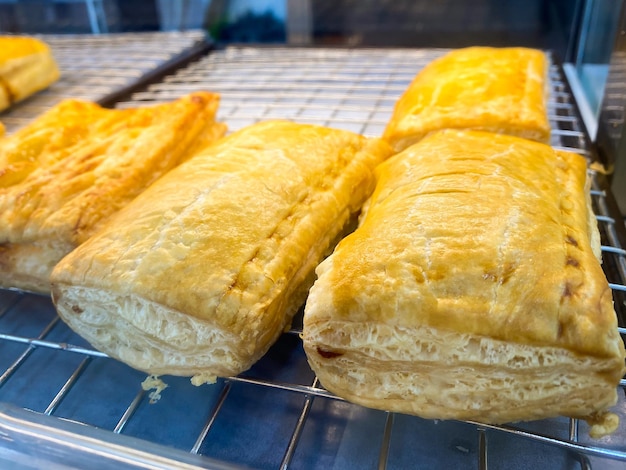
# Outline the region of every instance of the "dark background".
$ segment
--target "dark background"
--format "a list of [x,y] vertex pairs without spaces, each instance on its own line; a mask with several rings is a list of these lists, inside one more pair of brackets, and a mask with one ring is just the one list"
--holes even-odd
[[[313,22],[313,40],[316,45],[391,46],[431,47],[459,47],[469,45],[518,45],[553,49],[564,61],[571,57],[585,0],[311,0],[311,14]],[[0,31],[19,33],[91,33],[84,2],[65,0],[0,0]],[[204,27],[211,32],[218,42],[285,42],[285,24],[270,11],[262,13],[248,13],[237,18],[225,19],[223,13],[228,7],[228,0],[213,0],[202,18]],[[148,31],[161,29],[156,0],[109,0],[102,2],[107,20],[107,30],[111,32]],[[285,0],[276,0],[284,4]]]

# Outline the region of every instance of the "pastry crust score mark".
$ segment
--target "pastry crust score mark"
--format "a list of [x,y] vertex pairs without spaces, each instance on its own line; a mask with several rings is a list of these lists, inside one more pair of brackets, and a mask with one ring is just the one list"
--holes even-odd
[[[442,132],[403,152],[402,163],[398,154],[379,167],[379,184],[361,226],[320,267],[318,281],[311,291],[305,312],[304,345],[311,364],[325,388],[362,405],[438,418],[471,419],[499,422],[532,419],[561,414],[584,418],[593,410],[611,406],[615,397],[615,381],[623,370],[623,345],[612,348],[600,323],[610,321],[610,312],[598,310],[597,318],[586,331],[585,318],[597,315],[585,307],[573,318],[562,318],[559,307],[563,287],[573,290],[567,301],[580,302],[576,275],[566,277],[570,284],[563,283],[563,267],[579,272],[583,263],[604,293],[605,289],[589,260],[576,254],[586,240],[576,233],[564,235],[559,213],[567,214],[569,207],[552,196],[560,187],[550,166],[554,156],[552,148],[511,138],[477,133]],[[507,166],[493,172],[496,182],[510,188],[513,198],[504,197],[510,193],[489,185],[489,176],[457,184],[467,189],[469,184],[491,196],[494,206],[478,204],[473,218],[463,219],[459,199],[470,198],[472,191],[452,193],[426,189],[421,180],[412,187],[403,178],[410,167],[432,172],[453,163],[442,158],[448,152],[498,152],[505,141],[517,143],[511,156],[504,152]],[[420,303],[427,294],[408,267],[420,260],[428,267],[429,286],[438,286],[443,305]],[[469,290],[464,299],[486,298],[496,283],[499,310],[491,306],[487,316],[479,303],[467,302],[453,304],[459,286]],[[508,223],[492,233],[476,226],[490,218],[504,217]],[[436,268],[437,259],[450,253],[459,257],[441,263],[445,269]],[[327,352],[341,351],[343,355],[325,360],[317,348]],[[476,271],[469,263],[478,258],[487,262]],[[574,254],[567,258],[561,246],[568,245]],[[518,211],[502,209],[502,205],[520,206]],[[563,189],[578,194],[580,189],[568,185]],[[418,149],[433,158],[420,160]],[[430,257],[424,254],[427,239],[430,244]],[[470,368],[474,373],[469,382],[466,375]],[[362,262],[353,254],[362,252]],[[466,139],[460,147],[455,139]]]

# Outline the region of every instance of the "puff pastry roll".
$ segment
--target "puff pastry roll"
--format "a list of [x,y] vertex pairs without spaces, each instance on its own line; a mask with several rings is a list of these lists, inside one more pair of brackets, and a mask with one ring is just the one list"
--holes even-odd
[[550,126],[547,113],[548,75],[548,60],[542,51],[525,48],[505,48],[471,47],[452,51],[428,64],[415,78],[397,102],[383,136],[396,150],[400,151],[417,142],[430,132],[449,128],[456,129],[471,129],[513,135],[547,143],[550,138]]
[[233,376],[247,369],[267,351],[302,304],[313,280],[315,267],[374,188],[373,168],[391,154],[391,148],[380,139],[370,139],[345,131],[281,121],[268,121],[244,128],[199,153],[161,179],[131,203],[101,231],[60,262],[52,274],[52,297],[62,319],[100,350],[150,374],[191,376],[194,384],[213,381],[218,376]]
[[47,44],[37,38],[16,36],[0,36],[0,112],[14,103],[22,100],[38,91],[47,87],[58,79],[60,75],[56,62]]
[[377,184],[359,228],[340,242],[332,255],[317,267],[318,279],[310,291],[304,314],[303,339],[308,360],[324,386],[337,395],[366,406],[418,415],[427,418],[474,420],[489,423],[537,419],[552,416],[588,417],[602,412],[616,402],[616,388],[624,372],[624,346],[619,335],[609,287],[599,262],[599,234],[586,192],[586,162],[582,157],[520,138],[473,131],[448,130],[435,133],[381,164],[377,170]]
[[225,126],[214,121],[219,101],[218,94],[198,92],[172,102],[144,108],[119,110],[104,109],[94,103],[72,100],[64,101],[25,127],[0,141],[0,286],[45,293],[49,292],[49,276],[54,265],[64,256],[94,233],[111,215],[124,206],[158,178],[180,163],[198,146],[221,137],[225,132]]

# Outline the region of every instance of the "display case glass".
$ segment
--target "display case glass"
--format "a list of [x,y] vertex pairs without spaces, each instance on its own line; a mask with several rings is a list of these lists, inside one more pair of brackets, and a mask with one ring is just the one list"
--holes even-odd
[[595,138],[609,70],[609,65],[617,31],[622,2],[613,0],[588,0],[583,3],[578,36],[572,38],[575,48],[575,52],[571,62],[566,64],[566,70],[582,113],[584,122],[591,137]]

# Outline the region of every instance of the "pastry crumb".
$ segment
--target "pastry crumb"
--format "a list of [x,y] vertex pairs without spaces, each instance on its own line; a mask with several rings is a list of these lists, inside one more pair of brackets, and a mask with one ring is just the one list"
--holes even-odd
[[143,390],[146,391],[153,390],[149,395],[150,403],[153,404],[159,401],[161,397],[161,392],[169,386],[161,380],[158,376],[154,375],[149,375],[141,384]]
[[613,413],[608,412],[604,413],[599,413],[584,419],[590,426],[589,434],[592,439],[599,439],[613,433],[617,430],[619,423],[619,417]]
[[195,386],[199,386],[205,384],[214,384],[218,378],[214,375],[209,373],[202,373],[200,374],[194,375],[191,379],[191,383]]

